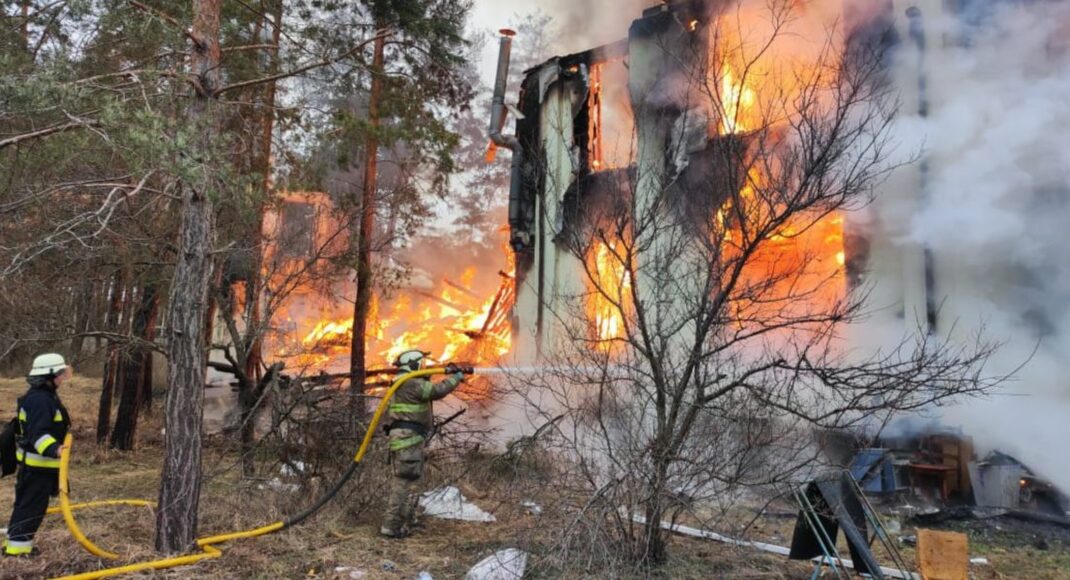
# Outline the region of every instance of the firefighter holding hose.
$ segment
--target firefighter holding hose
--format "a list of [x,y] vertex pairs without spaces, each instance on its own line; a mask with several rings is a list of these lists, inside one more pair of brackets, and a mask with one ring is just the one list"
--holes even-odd
[[4,548],[4,556],[29,556],[34,554],[33,539],[46,513],[50,497],[58,494],[60,457],[63,441],[69,428],[69,416],[58,395],[57,389],[69,379],[71,372],[60,354],[48,353],[35,358],[27,378],[29,389],[18,401],[15,428],[16,456],[19,464],[15,491],[15,499]]
[[[408,535],[414,509],[412,493],[416,484],[422,477],[425,459],[424,446],[430,435],[433,427],[432,401],[442,399],[456,389],[472,371],[471,367],[451,365],[445,367],[449,376],[437,384],[425,378],[411,378],[398,388],[388,408],[388,420],[385,427],[389,438],[390,459],[393,467],[393,478],[389,494],[387,507],[380,531],[381,535],[393,538],[401,538]],[[410,350],[401,354],[395,362],[399,375],[420,370],[428,353],[418,350]]]

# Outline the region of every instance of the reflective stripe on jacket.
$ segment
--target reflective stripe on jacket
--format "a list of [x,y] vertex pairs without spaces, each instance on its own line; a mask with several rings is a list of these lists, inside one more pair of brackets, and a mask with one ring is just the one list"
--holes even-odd
[[[435,384],[424,378],[416,378],[406,381],[396,392],[388,408],[388,425],[398,421],[406,421],[423,425],[429,432],[433,426],[433,412],[431,402],[443,398],[455,390],[463,381],[463,375],[453,375]],[[406,429],[391,430],[390,441],[390,451],[396,451],[423,443],[424,437]]]
[[58,469],[60,465],[60,459],[46,456],[31,452],[27,453],[22,447],[16,447],[16,456],[18,461],[30,467],[53,469]]
[[37,381],[31,383],[31,387],[19,401],[16,456],[19,462],[29,467],[49,469],[58,469],[60,443],[65,437],[69,428],[69,416],[56,393],[52,381],[45,382]]

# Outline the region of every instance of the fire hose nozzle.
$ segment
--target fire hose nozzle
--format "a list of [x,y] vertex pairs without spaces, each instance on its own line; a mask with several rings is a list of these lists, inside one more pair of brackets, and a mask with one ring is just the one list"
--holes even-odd
[[469,365],[464,365],[449,363],[445,368],[447,374],[455,374],[460,373],[469,375],[474,374],[474,367]]

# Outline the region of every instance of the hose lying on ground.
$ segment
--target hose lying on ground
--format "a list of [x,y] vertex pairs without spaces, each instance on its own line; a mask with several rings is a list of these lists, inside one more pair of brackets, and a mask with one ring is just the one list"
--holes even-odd
[[[409,379],[446,373],[446,368],[434,368],[410,372],[398,377],[384,395],[371,419],[363,440],[351,464],[343,475],[328,491],[309,507],[288,519],[255,528],[198,539],[196,543],[203,552],[142,562],[85,573],[61,577],[55,580],[88,580],[153,569],[162,569],[192,564],[203,560],[221,557],[223,553],[214,545],[237,539],[255,537],[272,533],[297,525],[315,513],[330,501],[356,472],[369,447],[378,425],[389,402],[403,383]],[[114,560],[119,559],[119,555],[101,548],[86,537],[77,524],[72,512],[78,509],[112,505],[155,506],[154,502],[135,499],[106,500],[77,504],[70,504],[68,479],[71,443],[72,439],[69,433],[65,440],[60,463],[60,507],[50,509],[49,513],[61,512],[72,536],[89,552],[104,559]]]

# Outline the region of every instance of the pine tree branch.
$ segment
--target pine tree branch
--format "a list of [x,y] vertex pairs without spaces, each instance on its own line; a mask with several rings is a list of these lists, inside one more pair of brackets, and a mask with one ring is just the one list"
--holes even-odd
[[334,64],[347,58],[380,38],[386,38],[394,33],[389,29],[382,29],[377,31],[375,35],[362,41],[338,56],[307,64],[298,68],[276,74],[235,83],[222,87],[214,92],[214,96],[217,97],[226,92],[292,77],[312,70]]
[[54,125],[41,129],[0,140],[0,150],[10,146],[17,145],[25,141],[46,137],[55,134],[77,129],[96,127],[101,125],[100,121],[90,120],[75,120],[69,122]]

